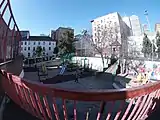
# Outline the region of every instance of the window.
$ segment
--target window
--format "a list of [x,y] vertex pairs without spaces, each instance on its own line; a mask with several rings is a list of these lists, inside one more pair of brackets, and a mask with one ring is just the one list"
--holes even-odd
[[49,42],[49,45],[51,45],[51,42]]
[[43,55],[45,55],[45,52],[43,52]]
[[30,45],[30,42],[28,42],[28,45]]
[[54,47],[54,43],[53,41],[53,45]]
[[28,50],[30,50],[30,47],[28,47]]
[[33,51],[35,51],[35,47],[33,47]]
[[101,20],[101,24],[103,21],[104,20]]
[[107,26],[105,23],[105,28],[106,30]]
[[24,49],[26,52],[26,47]]
[[45,45],[45,42],[43,42],[43,45]]
[[51,50],[51,47],[49,47],[49,50]]
[[96,28],[95,26],[95,30],[96,32]]
[[45,47],[43,47],[43,51],[45,51]]
[[103,29],[103,25],[101,25],[101,29]]
[[30,53],[28,53],[28,57],[30,57]]
[[38,42],[38,45],[40,45],[40,42]]
[[37,42],[34,42],[34,46],[36,43]]
[[96,32],[95,35],[96,37]]
[[21,42],[21,45],[23,45],[23,42]]
[[27,45],[27,42],[25,42],[25,45]]

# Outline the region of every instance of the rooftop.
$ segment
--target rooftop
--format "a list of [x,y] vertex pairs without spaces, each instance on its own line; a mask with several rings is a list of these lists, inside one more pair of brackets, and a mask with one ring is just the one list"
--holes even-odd
[[29,36],[28,40],[27,37],[23,37],[22,41],[56,41],[51,38],[52,37],[46,36]]

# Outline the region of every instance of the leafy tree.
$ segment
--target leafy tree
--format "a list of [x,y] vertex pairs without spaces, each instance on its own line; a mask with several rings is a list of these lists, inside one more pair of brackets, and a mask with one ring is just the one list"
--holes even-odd
[[59,51],[57,45],[54,49],[54,53],[53,51],[54,54],[58,54]]
[[158,47],[157,51],[158,55],[158,58],[160,58],[160,33],[158,32],[157,31],[156,38],[156,46]]
[[154,40],[152,40],[153,44],[152,42],[150,47],[151,51],[151,56],[152,54],[152,44],[153,46],[153,56],[157,55],[156,54],[156,47],[154,43]]
[[35,51],[37,56],[40,57],[42,54],[43,50],[41,46],[37,46],[36,51]]
[[74,38],[74,34],[72,32],[68,31],[67,32],[63,34],[61,38],[58,42],[58,45],[59,53],[62,59],[63,58],[65,57],[65,59],[69,59],[67,58],[71,59],[71,58],[67,56],[70,56],[71,53],[75,53]]
[[143,42],[142,47],[143,45],[142,52],[144,54],[144,58],[145,57],[149,56],[152,52],[152,44],[147,35],[145,33],[144,35]]
[[94,39],[92,36],[88,36],[88,34],[89,34],[87,30],[84,30],[83,33],[82,33],[85,39],[88,40],[96,52],[101,56],[103,68],[103,72],[105,70],[104,67],[105,67],[104,56],[105,58],[104,53],[106,49],[112,49],[110,48],[110,44],[111,44],[116,41],[118,41],[118,28],[116,27],[118,27],[115,23],[115,26],[113,25],[111,21],[110,21],[107,26],[106,25],[104,29],[102,29],[99,27],[97,27],[97,31],[95,37],[94,35]]

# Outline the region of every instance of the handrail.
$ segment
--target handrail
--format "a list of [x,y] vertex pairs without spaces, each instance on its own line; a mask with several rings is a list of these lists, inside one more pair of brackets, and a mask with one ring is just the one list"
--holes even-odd
[[[160,82],[150,83],[145,85],[132,88],[114,89],[109,89],[103,90],[105,89],[101,89],[79,90],[75,90],[67,88],[58,87],[53,85],[42,84],[25,79],[24,78],[20,79],[19,78],[18,76],[12,75],[12,73],[6,73],[10,76],[11,74],[13,77],[13,82],[20,84],[25,87],[31,89],[36,92],[43,93],[41,94],[46,94],[49,92],[47,91],[52,91],[51,94],[54,94],[55,97],[60,97],[66,99],[74,100],[91,101],[97,101],[104,100],[108,101],[117,100],[121,100],[138,97],[142,95],[150,94],[152,92],[160,89]],[[3,72],[5,72],[4,70]]]

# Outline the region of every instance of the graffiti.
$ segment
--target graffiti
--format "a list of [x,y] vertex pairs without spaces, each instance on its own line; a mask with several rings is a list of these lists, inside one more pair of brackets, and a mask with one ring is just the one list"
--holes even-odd
[[139,69],[140,67],[139,73],[144,73],[148,75],[149,77],[149,79],[158,80],[160,80],[160,62],[145,61],[144,65],[140,66]]

